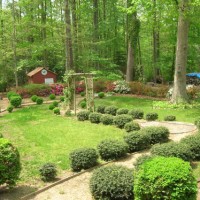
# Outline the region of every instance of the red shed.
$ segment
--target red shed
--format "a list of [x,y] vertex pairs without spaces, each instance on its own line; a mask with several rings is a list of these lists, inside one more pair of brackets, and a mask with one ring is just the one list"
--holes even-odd
[[27,74],[28,78],[28,82],[30,83],[39,84],[43,84],[43,83],[47,84],[51,84],[56,83],[56,74],[53,72],[43,67],[39,67],[35,69]]

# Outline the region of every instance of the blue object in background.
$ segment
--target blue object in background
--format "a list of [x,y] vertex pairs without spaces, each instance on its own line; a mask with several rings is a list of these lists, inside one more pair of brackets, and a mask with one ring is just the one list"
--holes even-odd
[[186,76],[191,77],[196,77],[200,79],[200,73],[189,73],[187,74],[186,75]]

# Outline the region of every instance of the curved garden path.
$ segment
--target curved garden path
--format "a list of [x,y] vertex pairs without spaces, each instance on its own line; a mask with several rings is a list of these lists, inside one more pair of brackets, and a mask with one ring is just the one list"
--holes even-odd
[[[92,197],[90,193],[89,186],[89,181],[93,170],[87,170],[79,175],[64,182],[39,193],[34,194],[31,196],[27,196],[21,199],[42,200],[92,200]],[[170,139],[177,141],[186,136],[189,135],[196,133],[197,129],[196,128],[193,124],[177,122],[153,122],[139,121],[141,127],[152,126],[166,126],[170,131]],[[146,151],[145,151],[133,154],[122,160],[114,162],[114,164],[118,165],[122,165],[127,167],[129,168],[133,168],[133,163],[136,159],[137,158],[143,154],[147,154],[150,152]],[[197,198],[200,200],[200,197]]]

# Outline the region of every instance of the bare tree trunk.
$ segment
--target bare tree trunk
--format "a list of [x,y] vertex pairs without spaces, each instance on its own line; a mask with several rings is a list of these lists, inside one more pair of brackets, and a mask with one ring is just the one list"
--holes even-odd
[[179,9],[179,14],[178,25],[177,38],[176,57],[175,65],[174,84],[172,99],[172,102],[175,103],[187,102],[188,98],[186,90],[186,72],[187,58],[188,42],[189,22],[187,17],[187,13],[189,9],[188,2],[188,0],[183,0],[180,2]]
[[134,67],[134,60],[133,51],[132,44],[133,43],[129,42],[128,47],[128,51],[127,64],[126,77],[126,81],[129,82],[133,80],[133,76],[134,70],[133,65]]

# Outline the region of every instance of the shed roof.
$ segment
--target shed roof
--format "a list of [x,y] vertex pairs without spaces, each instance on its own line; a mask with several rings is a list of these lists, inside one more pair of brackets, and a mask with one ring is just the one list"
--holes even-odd
[[55,74],[55,73],[49,70],[44,67],[37,67],[37,68],[28,73],[27,76],[31,77],[39,72],[44,69],[45,69],[50,72]]

